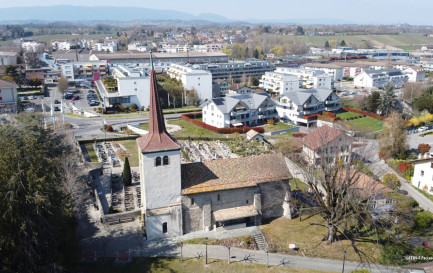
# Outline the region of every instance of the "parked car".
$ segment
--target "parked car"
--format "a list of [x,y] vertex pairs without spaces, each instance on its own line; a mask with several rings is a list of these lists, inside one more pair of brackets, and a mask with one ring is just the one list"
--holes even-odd
[[95,90],[89,90],[88,93],[96,94]]
[[60,111],[60,108],[58,106],[54,106],[54,111]]
[[76,89],[72,90],[72,93],[80,93],[80,90],[79,89]]
[[98,106],[99,104],[99,102],[97,101],[90,101],[89,104],[89,106]]
[[34,96],[29,96],[28,98],[29,100],[33,100],[34,98]]
[[29,108],[25,109],[25,112],[34,112],[35,109],[33,108]]
[[54,104],[60,104],[60,101],[56,99],[55,101],[54,99]]
[[64,95],[64,99],[72,99],[73,98],[73,94],[67,93]]
[[425,126],[420,127],[418,128],[418,132],[423,132],[427,130],[427,127]]
[[78,95],[77,96],[73,96],[72,99],[73,100],[79,100],[80,98]]

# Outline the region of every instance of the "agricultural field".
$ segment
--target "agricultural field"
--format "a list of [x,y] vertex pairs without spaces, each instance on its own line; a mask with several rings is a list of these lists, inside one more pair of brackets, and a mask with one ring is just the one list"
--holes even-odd
[[346,40],[344,41],[348,44],[364,45],[364,41],[369,41],[380,48],[380,44],[388,46],[396,47],[406,49],[416,49],[421,47],[421,45],[433,43],[433,38],[425,36],[418,34],[381,35],[351,35],[321,36],[285,36],[259,35],[254,37],[254,40],[259,42],[265,42],[267,39],[271,44],[273,39],[278,40],[288,41],[292,40],[299,41],[303,42],[310,46],[323,47],[326,41],[332,40],[337,41]]

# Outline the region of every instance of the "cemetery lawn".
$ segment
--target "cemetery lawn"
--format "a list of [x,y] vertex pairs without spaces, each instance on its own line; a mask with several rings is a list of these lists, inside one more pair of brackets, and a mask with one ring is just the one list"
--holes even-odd
[[94,263],[81,263],[77,271],[85,273],[119,273],[127,272],[131,273],[152,272],[177,272],[181,273],[202,272],[215,272],[238,273],[248,273],[252,272],[259,273],[271,272],[276,273],[290,272],[295,273],[327,273],[327,271],[322,271],[282,267],[272,266],[266,269],[266,265],[247,263],[233,262],[229,265],[226,260],[219,260],[208,258],[208,265],[205,265],[205,260],[203,258],[199,260],[195,258],[189,258],[185,257],[182,263],[179,258],[144,258],[140,257],[138,258],[133,258],[132,263],[115,263],[114,258],[98,259],[98,261]]
[[[325,226],[320,225],[326,223],[319,215],[309,217],[304,215],[301,223],[298,218],[292,220],[281,218],[274,220],[268,224],[260,226],[260,228],[264,234],[272,251],[303,256],[343,260],[344,256],[343,251],[347,251],[346,258],[347,260],[360,262],[360,258],[352,246],[352,242],[346,239],[342,239],[333,243],[328,246],[327,241],[323,241],[327,234],[327,230]],[[377,262],[380,255],[380,245],[375,244],[374,240],[370,237],[363,237],[361,238],[355,238],[353,243],[359,251],[357,252],[363,254],[363,260],[367,257],[372,262]],[[295,244],[298,249],[292,253],[289,249],[289,244]]]
[[[122,145],[130,155],[129,160],[130,166],[133,167],[137,167],[139,166],[138,149],[137,144],[135,139],[131,139],[133,140],[128,140],[116,141],[113,143],[118,143]],[[119,157],[122,162],[124,162],[124,158],[123,157]]]
[[93,143],[85,143],[84,145],[86,149],[91,160],[91,162],[98,162],[98,158],[95,151],[93,147]]

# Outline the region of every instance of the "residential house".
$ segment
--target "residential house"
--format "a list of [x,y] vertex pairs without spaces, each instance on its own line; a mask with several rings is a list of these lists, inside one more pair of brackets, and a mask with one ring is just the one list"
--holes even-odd
[[411,179],[411,184],[416,187],[429,193],[433,194],[433,158],[427,153],[423,155],[419,155],[418,159],[411,161],[414,165],[414,173]]
[[0,52],[0,66],[12,65],[16,65],[17,63],[17,59],[18,53],[16,52]]
[[300,66],[307,69],[315,70],[319,70],[322,71],[327,74],[332,76],[332,80],[333,82],[341,80],[345,77],[343,68],[340,64],[332,63],[307,63]]
[[253,93],[253,90],[250,88],[244,85],[239,84],[235,83],[236,84],[232,84],[228,89],[228,93],[229,95],[238,94],[246,94]]
[[322,89],[325,88],[330,89],[332,88],[333,80],[332,81],[333,76],[326,74],[324,71],[311,69],[301,68],[281,67],[277,67],[275,72],[293,75],[297,76],[301,82],[300,85],[302,88],[309,89],[318,88]]
[[401,87],[408,82],[409,77],[400,70],[366,70],[354,78],[354,84],[356,87],[367,88],[383,88],[386,84],[391,83],[395,87]]
[[311,164],[320,164],[322,161],[331,164],[341,162],[342,164],[349,163],[351,159],[353,138],[349,136],[343,131],[324,125],[323,125],[306,136],[300,141],[303,146],[302,153],[304,157],[304,160]]
[[214,98],[202,104],[202,115],[204,123],[220,128],[238,126],[253,126],[266,123],[268,119],[275,119],[278,114],[276,110],[276,104],[267,93],[252,93],[250,94],[234,95],[218,98]]
[[230,85],[226,80],[221,79],[217,79],[213,81],[212,88],[212,97],[219,97],[224,96],[228,94],[228,89]]
[[299,125],[303,125],[308,127],[313,126],[317,126],[317,119],[309,119],[308,116],[322,113],[323,111],[334,112],[341,108],[340,99],[331,89],[311,89],[305,90],[292,91],[282,93],[277,99],[278,103],[277,106],[278,116],[283,119],[288,119],[293,123]]
[[18,86],[15,83],[0,79],[0,113],[8,113],[15,112],[16,110],[17,90]]
[[254,140],[259,142],[263,142],[264,140],[264,136],[253,129],[249,130],[246,134],[247,140]]

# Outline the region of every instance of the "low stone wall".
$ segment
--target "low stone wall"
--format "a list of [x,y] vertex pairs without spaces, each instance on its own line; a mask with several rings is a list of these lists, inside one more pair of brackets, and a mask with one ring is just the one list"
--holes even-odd
[[286,133],[291,132],[299,132],[300,128],[298,127],[292,127],[294,128],[287,129],[271,132],[265,132],[264,135],[272,136],[273,135]]
[[119,224],[125,222],[129,222],[134,220],[141,214],[141,210],[139,209],[137,210],[125,212],[120,213],[108,214],[102,216],[102,222],[105,224]]

